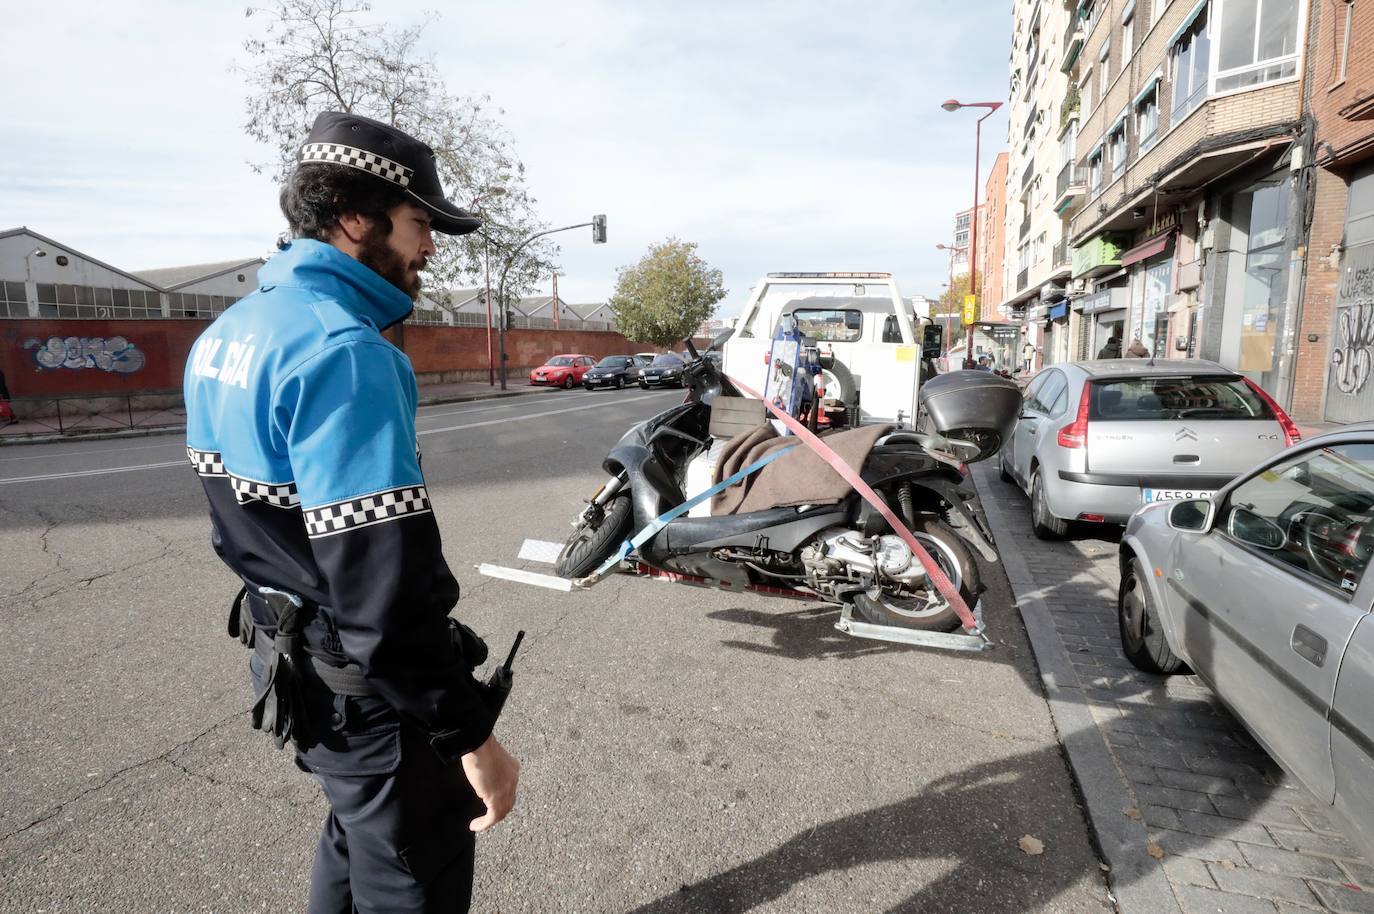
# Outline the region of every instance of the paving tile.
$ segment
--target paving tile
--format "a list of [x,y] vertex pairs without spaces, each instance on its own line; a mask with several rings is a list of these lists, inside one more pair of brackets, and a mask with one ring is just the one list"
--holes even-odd
[[1159,829],[1170,829],[1182,831],[1182,822],[1178,811],[1167,807],[1146,804],[1142,809],[1143,818],[1147,825]]
[[1158,828],[1151,828],[1149,837],[1163,848],[1168,855],[1181,856],[1208,862],[1218,862],[1227,861],[1238,866],[1244,866],[1246,861],[1239,846],[1233,841],[1173,830]]
[[1211,794],[1222,794],[1232,796],[1241,796],[1241,792],[1231,780],[1227,779],[1167,768],[1158,768],[1157,775],[1160,783],[1167,786]]
[[[1116,753],[1119,759],[1128,764],[1168,768],[1179,770],[1184,767],[1183,758],[1180,754],[1168,750],[1151,747],[1147,748],[1127,743]],[[1114,727],[1112,732],[1107,734],[1109,742],[1114,742],[1114,736],[1131,736]]]
[[1171,882],[1204,887],[1215,890],[1216,884],[1208,869],[1208,863],[1184,857],[1172,856],[1166,856],[1163,861],[1164,870]]
[[1263,898],[1293,902],[1314,906],[1318,906],[1318,900],[1306,882],[1299,878],[1270,874],[1246,867],[1228,867],[1217,864],[1209,864],[1208,869],[1217,886],[1223,891]]
[[1158,783],[1154,768],[1129,764],[1121,764],[1120,767],[1127,780],[1134,784],[1150,785]]
[[1216,811],[1209,794],[1187,790],[1149,785],[1143,785],[1136,788],[1137,797],[1145,803],[1170,807],[1176,809],[1212,813]]
[[1303,821],[1291,807],[1276,802],[1220,796],[1216,796],[1213,801],[1217,811],[1225,816],[1238,819],[1249,820],[1280,827],[1303,828]]
[[1192,833],[1270,847],[1275,847],[1276,843],[1263,825],[1236,819],[1196,812],[1179,811],[1180,825],[1179,830]]
[[1277,909],[1274,904],[1266,900],[1185,885],[1174,885],[1175,894],[1184,914],[1276,914]]
[[1318,834],[1308,830],[1297,831],[1270,827],[1269,832],[1281,847],[1298,852],[1315,855],[1342,858],[1362,863],[1361,854],[1343,837],[1327,834]]
[[1185,761],[1189,769],[1200,774],[1229,778],[1264,777],[1264,771],[1246,762],[1229,757],[1201,756],[1199,757],[1185,757]]
[[1313,882],[1312,888],[1324,904],[1333,911],[1343,914],[1374,914],[1374,893],[1354,890],[1338,886],[1331,886]]
[[1339,883],[1347,878],[1336,862],[1328,858],[1310,856],[1282,849],[1261,847],[1256,845],[1245,844],[1240,846],[1247,862],[1256,869],[1273,874],[1318,879]]

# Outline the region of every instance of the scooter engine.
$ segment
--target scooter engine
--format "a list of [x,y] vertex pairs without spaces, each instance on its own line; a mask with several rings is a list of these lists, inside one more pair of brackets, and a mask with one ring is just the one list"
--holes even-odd
[[922,584],[926,579],[926,572],[909,547],[899,536],[889,534],[866,538],[851,530],[833,528],[822,533],[818,542],[802,551],[801,557],[807,568],[819,577],[877,577],[912,586]]

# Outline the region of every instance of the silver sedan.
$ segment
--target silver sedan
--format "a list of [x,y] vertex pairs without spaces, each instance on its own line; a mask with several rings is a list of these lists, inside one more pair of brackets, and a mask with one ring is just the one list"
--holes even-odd
[[1319,437],[1269,459],[1219,491],[1214,498],[1147,506],[1131,517],[1120,547],[1121,582],[1118,605],[1122,648],[1128,659],[1143,671],[1168,674],[1191,667],[1221,698],[1267,751],[1343,820],[1352,839],[1374,855],[1374,657],[1374,577],[1368,570],[1374,550],[1374,422]]
[[1019,485],[1030,497],[1034,533],[1044,539],[1064,536],[1071,521],[1123,524],[1143,503],[1209,496],[1244,469],[1300,439],[1297,428],[1279,406],[1257,385],[1216,363],[1200,360],[1111,359],[1054,365],[1039,372],[1026,389],[1022,412],[999,458],[1002,479]]

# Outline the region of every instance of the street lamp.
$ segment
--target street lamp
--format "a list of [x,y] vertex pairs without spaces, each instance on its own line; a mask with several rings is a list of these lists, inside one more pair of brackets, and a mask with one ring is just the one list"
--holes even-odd
[[[980,139],[981,123],[1002,106],[1002,102],[986,102],[962,103],[954,99],[948,99],[940,106],[946,111],[952,112],[965,108],[987,108],[988,112],[977,120],[975,128],[975,155],[974,200],[971,212],[971,233],[969,249],[970,278],[969,295],[977,296],[977,267],[976,263],[979,189]],[[974,325],[970,322],[967,333],[964,368],[973,368]]]
[[[481,233],[484,241],[484,281],[485,291],[487,351],[489,371],[489,386],[495,385],[495,374],[492,331],[491,289],[490,278],[490,236],[485,230]],[[503,186],[494,185],[485,188],[475,197],[469,207],[470,210],[476,209],[480,212],[480,204],[489,198],[501,196],[508,192]]]
[[[952,298],[954,294],[953,273],[953,258],[959,251],[968,252],[968,245],[963,245],[936,243],[935,249],[949,251],[948,266],[949,277],[946,286],[948,293]],[[951,300],[949,310],[944,316],[949,325],[945,329],[944,339],[945,349],[945,358],[948,359],[954,330],[952,318],[958,311],[959,305],[957,301]]]

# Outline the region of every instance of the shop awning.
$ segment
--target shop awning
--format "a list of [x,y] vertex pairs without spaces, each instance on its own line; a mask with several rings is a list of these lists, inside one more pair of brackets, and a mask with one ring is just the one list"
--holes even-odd
[[1147,240],[1123,253],[1120,258],[1121,267],[1125,267],[1161,253],[1168,247],[1174,233],[1172,229]]
[[1145,82],[1142,89],[1133,99],[1131,105],[1133,108],[1138,106],[1150,93],[1160,81],[1162,77],[1162,69],[1157,69]]
[[1065,301],[1048,308],[1047,317],[1051,320],[1055,320],[1063,318],[1067,316],[1069,308],[1069,303]]

